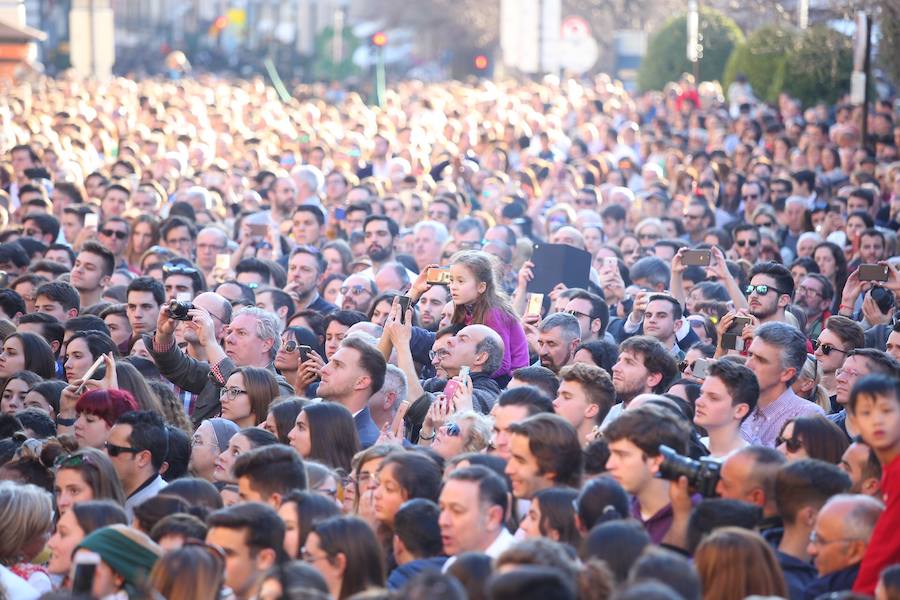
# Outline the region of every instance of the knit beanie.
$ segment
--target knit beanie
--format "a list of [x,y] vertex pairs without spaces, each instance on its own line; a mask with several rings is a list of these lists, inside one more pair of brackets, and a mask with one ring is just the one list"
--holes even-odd
[[77,548],[84,548],[97,553],[110,568],[132,586],[139,586],[145,581],[157,560],[162,554],[162,549],[145,534],[139,531],[122,524],[114,524],[94,531],[83,539]]
[[207,420],[213,427],[217,445],[220,453],[225,451],[228,447],[229,442],[232,436],[238,433],[241,429],[234,422],[224,418],[216,417]]

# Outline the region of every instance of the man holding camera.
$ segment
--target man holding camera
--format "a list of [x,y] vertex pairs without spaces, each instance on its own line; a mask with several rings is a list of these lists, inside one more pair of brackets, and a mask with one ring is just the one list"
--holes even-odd
[[[196,357],[189,356],[176,345],[174,335],[178,322],[167,307],[160,310],[155,335],[144,335],[145,344],[163,376],[183,390],[196,394],[191,417],[195,426],[220,413],[220,390],[229,376],[237,367],[250,366],[269,369],[274,372],[273,359],[280,343],[277,315],[255,307],[245,308],[231,320],[231,306],[224,298],[214,293],[204,293],[197,297],[186,313],[184,337]],[[293,394],[293,389],[281,375],[275,375],[283,394]]]

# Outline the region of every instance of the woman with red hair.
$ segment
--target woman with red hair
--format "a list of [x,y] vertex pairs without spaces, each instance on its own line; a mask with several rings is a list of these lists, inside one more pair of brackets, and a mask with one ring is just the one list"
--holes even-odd
[[75,407],[77,416],[74,427],[75,436],[80,448],[90,447],[102,450],[110,430],[120,416],[125,413],[139,410],[137,403],[131,393],[125,390],[115,389],[98,389],[86,392],[80,396]]

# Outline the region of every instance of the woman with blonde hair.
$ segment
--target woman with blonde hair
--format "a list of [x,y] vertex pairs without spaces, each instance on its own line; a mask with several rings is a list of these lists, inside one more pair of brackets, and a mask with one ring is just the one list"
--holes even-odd
[[489,445],[492,435],[492,424],[489,418],[473,411],[462,411],[450,417],[448,421],[437,430],[430,448],[446,460],[463,453],[478,452],[483,450]]
[[46,491],[32,484],[21,484],[10,481],[2,481],[0,485],[0,522],[3,528],[3,535],[0,535],[0,564],[28,582],[32,587],[40,593],[52,591],[52,583],[45,568],[32,564],[32,560],[44,549],[53,525],[52,496]]
[[787,590],[782,570],[771,547],[758,533],[735,527],[724,527],[714,531],[700,543],[693,558],[702,583],[703,600],[742,600],[748,596],[764,596],[787,597]]
[[182,547],[164,554],[155,564],[150,574],[149,583],[151,587],[168,600],[217,600],[220,596],[224,583],[225,556],[216,548],[202,543],[189,543]]
[[823,376],[823,370],[816,359],[814,354],[807,354],[807,359],[797,379],[792,385],[792,389],[797,395],[818,405],[828,414],[832,411],[831,401],[827,390],[820,384]]

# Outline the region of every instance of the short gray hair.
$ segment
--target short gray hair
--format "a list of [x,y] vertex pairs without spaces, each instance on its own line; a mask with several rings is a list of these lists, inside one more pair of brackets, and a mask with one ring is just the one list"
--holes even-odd
[[397,366],[387,363],[386,368],[384,383],[379,391],[371,396],[369,402],[371,403],[381,401],[389,392],[394,392],[396,396],[395,401],[391,408],[391,416],[396,415],[399,405],[407,399],[408,391],[408,386],[406,374]]
[[556,328],[562,328],[564,336],[570,341],[580,339],[581,333],[580,325],[577,318],[573,315],[563,312],[559,312],[548,315],[541,323],[539,329],[542,334]]
[[324,186],[325,177],[321,170],[312,165],[302,165],[297,167],[291,172],[291,176],[296,180],[300,180],[310,189],[317,194],[321,191]]
[[498,339],[491,335],[487,335],[481,341],[476,344],[475,350],[476,354],[484,352],[488,355],[483,367],[483,372],[491,375],[501,368],[505,350],[501,340],[498,344]]
[[828,499],[822,510],[829,505],[839,503],[849,503],[852,507],[842,520],[843,536],[847,538],[855,538],[866,541],[870,539],[875,525],[885,508],[883,504],[875,498],[859,494],[838,494]]
[[273,360],[281,345],[280,330],[280,322],[278,316],[273,313],[257,307],[252,306],[241,309],[235,316],[244,314],[255,317],[257,321],[257,336],[262,340],[273,340],[273,344],[270,350],[270,356]]
[[797,327],[780,322],[770,322],[759,326],[755,332],[755,337],[764,342],[779,347],[781,351],[781,368],[785,370],[791,368],[796,370],[795,375],[786,383],[789,387],[798,378],[807,359],[806,337]]
[[429,229],[434,232],[435,240],[442,245],[446,242],[449,237],[449,233],[445,225],[442,223],[435,221],[426,220],[418,223],[413,227],[414,234],[418,234],[423,229]]

